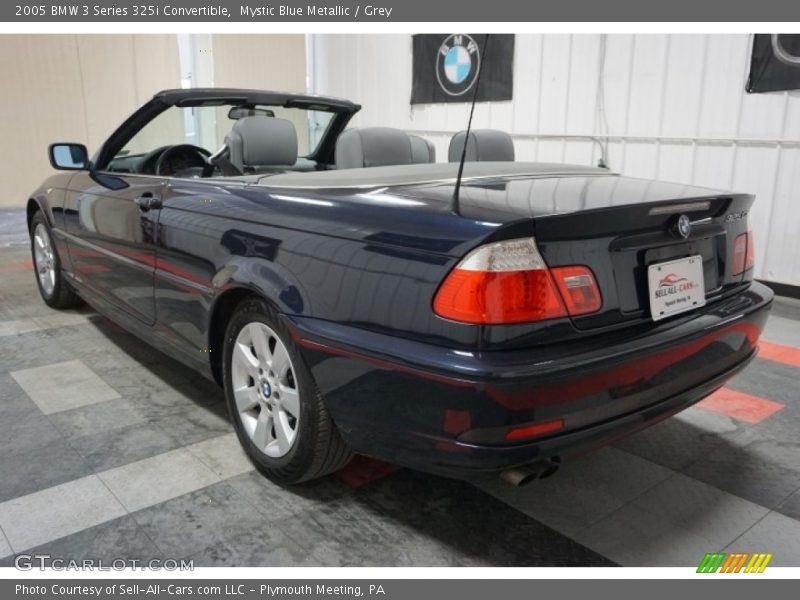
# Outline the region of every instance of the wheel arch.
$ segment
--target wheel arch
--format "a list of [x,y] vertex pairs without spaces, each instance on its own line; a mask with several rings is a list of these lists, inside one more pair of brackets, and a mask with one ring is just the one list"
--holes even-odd
[[[48,226],[52,228],[56,226],[56,222],[53,209],[53,199],[49,192],[38,191],[28,198],[26,209],[26,215],[28,231],[31,232],[32,219],[37,212],[41,212]],[[60,206],[56,201],[56,206]]]
[[229,321],[240,304],[249,298],[256,297],[270,304],[274,307],[275,303],[258,290],[244,286],[234,286],[219,294],[213,305],[208,328],[208,341],[210,368],[214,379],[220,386],[224,385],[222,373],[223,348],[226,328]]
[[235,260],[218,269],[214,279],[217,292],[212,300],[207,330],[207,345],[210,357],[210,368],[215,380],[222,386],[222,361],[225,330],[229,319],[242,301],[249,297],[256,297],[266,302],[279,314],[289,314],[302,313],[309,303],[297,278],[276,263],[265,264],[261,258],[243,260],[239,257]]
[[29,198],[27,203],[26,210],[26,215],[28,232],[30,233],[33,218],[36,212],[42,212],[50,224],[50,219],[48,218],[47,213],[36,198]]

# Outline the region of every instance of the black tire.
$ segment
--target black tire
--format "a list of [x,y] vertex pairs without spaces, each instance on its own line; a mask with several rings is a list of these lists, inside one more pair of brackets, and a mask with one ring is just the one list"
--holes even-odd
[[[304,362],[285,325],[275,309],[259,297],[253,296],[246,299],[237,307],[226,328],[223,353],[223,378],[227,405],[231,420],[240,442],[253,465],[269,478],[281,484],[295,484],[319,478],[336,471],[346,465],[352,457],[352,452],[341,437],[324,403],[313,376]],[[288,453],[280,457],[270,457],[257,447],[245,429],[234,398],[232,370],[233,352],[237,337],[244,327],[254,322],[266,324],[276,335],[287,349],[291,361],[294,380],[300,399],[300,416],[295,440]]]
[[[30,231],[31,237],[31,255],[34,266],[34,274],[41,297],[48,306],[58,309],[72,308],[81,305],[82,301],[79,297],[65,280],[61,267],[61,262],[52,235],[49,225],[41,211],[37,211],[32,218]],[[43,286],[37,268],[35,249],[35,238],[34,233],[39,225],[47,237],[53,254],[54,283],[52,290],[46,290]]]

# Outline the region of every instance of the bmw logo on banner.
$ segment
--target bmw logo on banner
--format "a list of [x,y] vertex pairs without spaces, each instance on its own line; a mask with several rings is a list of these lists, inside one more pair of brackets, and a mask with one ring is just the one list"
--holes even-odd
[[[512,99],[513,83],[514,35],[496,34],[489,36],[485,34],[452,33],[448,34],[423,34],[413,36],[413,59],[412,104],[444,102],[471,102],[478,86],[477,101],[499,101]],[[480,84],[476,84],[479,72]]]
[[755,34],[753,38],[750,71],[746,89],[750,93],[759,93],[800,89],[800,34]]
[[472,37],[466,34],[454,34],[447,37],[440,47],[436,59],[436,71],[437,81],[446,94],[459,96],[467,92],[475,83],[480,67],[480,49]]

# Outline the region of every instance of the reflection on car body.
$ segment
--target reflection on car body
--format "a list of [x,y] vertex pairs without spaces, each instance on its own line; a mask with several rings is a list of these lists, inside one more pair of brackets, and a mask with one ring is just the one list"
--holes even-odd
[[[436,163],[433,145],[388,128],[352,129],[342,135],[359,106],[346,100],[248,90],[194,89],[161,91],[122,125],[90,160],[81,145],[56,145],[50,160],[65,171],[48,179],[30,198],[28,209],[40,290],[51,306],[66,306],[78,296],[146,341],[223,385],[236,432],[251,459],[266,475],[283,482],[298,482],[330,473],[358,452],[433,472],[458,476],[496,470],[518,484],[549,473],[565,459],[631,433],[686,408],[718,388],[752,358],[772,300],[771,291],[753,280],[753,245],[746,218],[753,196],[618,176],[602,168],[519,162],[513,154],[513,142],[484,146],[480,161],[466,162],[455,204],[457,163]],[[694,256],[704,304],[656,321],[649,304],[648,267]],[[684,214],[692,224],[685,238],[671,234],[672,222]],[[481,130],[454,137],[454,144],[481,143]],[[35,248],[50,239],[56,260]]]

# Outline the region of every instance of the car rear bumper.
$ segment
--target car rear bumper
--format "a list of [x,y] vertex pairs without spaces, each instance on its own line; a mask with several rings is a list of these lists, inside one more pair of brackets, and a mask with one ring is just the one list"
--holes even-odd
[[[459,351],[308,318],[291,318],[292,329],[342,435],[355,450],[399,464],[448,475],[464,475],[470,472],[501,470],[557,457],[568,458],[624,437],[687,408],[720,387],[753,358],[774,295],[767,287],[754,282],[748,289],[696,312],[690,317],[660,324],[647,331],[623,339],[594,336],[587,340],[518,351],[488,352]],[[561,428],[531,439],[507,442],[511,430],[554,421],[562,424]]]

